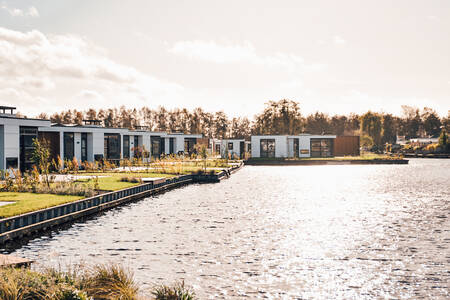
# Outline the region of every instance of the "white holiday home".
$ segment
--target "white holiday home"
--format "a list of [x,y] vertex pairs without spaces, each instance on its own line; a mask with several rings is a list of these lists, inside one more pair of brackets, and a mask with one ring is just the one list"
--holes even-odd
[[316,157],[330,157],[334,156],[333,149],[333,144],[336,137],[335,135],[318,135],[303,134],[299,135],[260,135],[251,137],[251,153],[253,158],[273,158]]

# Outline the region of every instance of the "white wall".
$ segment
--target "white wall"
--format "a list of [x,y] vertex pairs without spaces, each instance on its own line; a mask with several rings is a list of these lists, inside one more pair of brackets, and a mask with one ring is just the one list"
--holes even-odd
[[14,157],[18,159],[18,167],[20,170],[20,126],[18,125],[4,125],[4,153],[5,159],[9,157]]
[[93,144],[94,142],[93,135],[92,133],[88,133],[87,136],[87,157],[88,161],[93,162],[94,160],[94,149]]
[[164,141],[165,145],[164,150],[165,148],[165,154],[170,154],[170,138],[166,137],[164,137]]
[[142,139],[142,144],[146,151],[151,152],[151,142],[150,135],[144,135],[140,138]]
[[289,156],[288,155],[288,141],[287,136],[275,135],[268,135],[264,136],[251,136],[252,157],[260,157],[260,140],[263,139],[274,139],[275,141],[275,157],[280,158]]
[[228,149],[228,143],[233,143],[233,150],[229,150],[227,151],[231,154],[236,154],[239,158],[241,154],[240,151],[240,143],[245,141],[243,140],[245,139],[223,139],[225,140],[221,140],[221,156],[224,157],[226,149]]
[[175,154],[176,154],[181,151],[185,152],[184,145],[184,136],[176,136],[175,139]]
[[288,138],[288,144],[287,157],[294,157],[294,138]]
[[104,152],[104,132],[93,132],[92,135],[93,158],[96,155],[103,155],[104,158],[106,155]]
[[18,168],[20,168],[20,126],[38,127],[41,126],[50,126],[50,121],[44,120],[29,119],[10,117],[0,117],[0,126],[3,128],[2,133],[2,144],[0,144],[2,156],[0,165],[3,169],[6,165],[6,158],[17,158],[18,162]]
[[74,155],[78,162],[81,162],[81,133],[77,132],[75,133],[74,134]]
[[[310,136],[299,136],[299,157],[309,157],[311,156],[310,149]],[[303,151],[301,150],[308,150],[308,153],[304,154],[300,153]]]

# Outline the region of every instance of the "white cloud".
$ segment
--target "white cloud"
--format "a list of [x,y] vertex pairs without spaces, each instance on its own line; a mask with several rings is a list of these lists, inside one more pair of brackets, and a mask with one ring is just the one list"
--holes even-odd
[[[48,93],[59,102],[51,106],[51,111],[72,104],[74,95],[83,96],[85,100],[83,104],[99,108],[118,106],[125,104],[132,106],[139,106],[148,105],[147,101],[152,100],[166,103],[173,99],[180,98],[179,92],[184,89],[176,84],[163,81],[125,65],[116,62],[108,57],[106,51],[77,36],[69,35],[45,35],[39,31],[21,32],[0,27],[0,91],[8,90],[8,96],[3,92],[1,100],[24,104],[30,99],[40,96],[45,98]],[[12,91],[22,91],[29,96],[16,94]],[[42,111],[50,108],[43,106],[35,108]]]
[[346,40],[344,39],[340,36],[337,35],[333,37],[333,40],[334,44],[338,45],[342,45],[346,44]]
[[168,51],[174,54],[184,56],[189,58],[222,64],[231,63],[247,63],[272,67],[277,67],[286,68],[292,70],[304,65],[304,59],[298,55],[278,52],[272,55],[262,55],[258,54],[255,48],[249,41],[242,44],[221,44],[211,41],[193,40],[195,41],[180,41],[175,43]]
[[39,17],[39,12],[36,7],[32,6],[29,7],[27,11],[17,8],[11,8],[6,5],[7,4],[2,4],[0,7],[3,11],[4,10],[14,17]]
[[39,17],[39,12],[36,7],[32,6],[30,7],[29,7],[28,11],[28,15],[32,17]]
[[103,96],[99,93],[95,91],[91,90],[83,90],[75,97],[90,100],[98,100],[103,98]]

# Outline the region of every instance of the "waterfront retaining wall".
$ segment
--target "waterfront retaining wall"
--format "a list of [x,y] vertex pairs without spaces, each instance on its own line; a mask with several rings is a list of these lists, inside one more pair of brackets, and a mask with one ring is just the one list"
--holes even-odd
[[247,165],[265,166],[298,165],[359,165],[368,164],[366,165],[375,164],[408,164],[408,160],[404,159],[385,159],[365,160],[361,159],[355,160],[328,160],[324,159],[320,160],[291,160],[275,159],[271,160],[255,159],[250,159],[250,160],[243,162]]
[[117,191],[107,193],[44,209],[0,220],[0,245],[10,240],[16,239],[26,235],[30,235],[35,232],[47,229],[51,227],[65,223],[93,214],[103,211],[107,209],[169,189],[182,185],[194,182],[193,175],[185,175],[177,177],[164,179]]
[[36,232],[41,231],[97,213],[128,202],[150,196],[150,195],[190,183],[208,183],[219,182],[241,168],[244,164],[240,164],[216,174],[204,174],[182,175],[177,177],[160,179],[133,187],[106,193],[64,204],[3,219],[0,220],[0,244],[32,234]]

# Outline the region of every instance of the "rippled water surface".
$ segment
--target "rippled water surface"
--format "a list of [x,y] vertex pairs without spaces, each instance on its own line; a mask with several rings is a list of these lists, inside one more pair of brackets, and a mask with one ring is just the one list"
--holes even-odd
[[145,287],[158,283],[169,283],[182,278],[193,287],[200,298],[219,298],[326,299],[421,298],[444,299],[450,297],[450,160],[418,160],[411,160],[409,165],[246,167],[228,179],[218,184],[191,185],[109,211],[83,223],[75,223],[68,229],[35,239],[13,252],[17,255],[35,259],[45,264],[62,264],[84,262],[121,262],[134,270],[137,278]]

